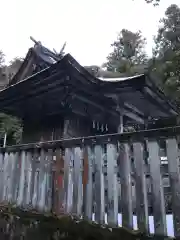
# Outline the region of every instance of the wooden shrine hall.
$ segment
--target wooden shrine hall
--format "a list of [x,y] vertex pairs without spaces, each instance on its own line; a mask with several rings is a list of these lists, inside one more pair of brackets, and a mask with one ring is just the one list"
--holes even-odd
[[[23,134],[21,144],[14,146],[7,146],[0,149],[0,203],[9,203],[30,209],[30,208],[42,211],[77,215],[89,220],[94,220],[98,223],[116,226],[122,225],[123,227],[133,229],[134,225],[133,218],[137,216],[137,228],[146,233],[151,232],[150,216],[154,218],[154,233],[173,236],[172,233],[167,232],[166,214],[170,212],[175,220],[172,224],[175,236],[180,236],[180,180],[179,147],[176,139],[180,134],[179,126],[151,129],[147,127],[150,122],[175,118],[179,112],[178,106],[167,98],[163,92],[156,86],[152,76],[144,74],[126,78],[107,78],[97,77],[88,71],[86,67],[81,66],[70,54],[64,54],[64,45],[60,52],[51,51],[38,42],[32,39],[35,43],[34,47],[30,48],[20,68],[9,84],[0,93],[0,111],[22,119],[23,125]],[[121,215],[122,223],[119,223],[119,215]],[[163,140],[163,152],[161,145]]]
[[83,67],[69,54],[63,55],[64,46],[60,53],[55,53],[46,48],[40,43],[32,39],[35,43],[34,47],[30,48],[18,72],[13,78],[8,86],[0,92],[0,107],[1,111],[18,117],[22,119],[24,128],[23,133],[23,142],[32,142],[45,141],[71,137],[76,137],[109,133],[113,133],[126,131],[127,126],[137,126],[143,127],[149,120],[169,118],[177,115],[178,109],[176,105],[170,102],[160,90],[155,85],[149,76],[145,75],[138,75],[133,77],[116,79],[104,79],[96,78]]

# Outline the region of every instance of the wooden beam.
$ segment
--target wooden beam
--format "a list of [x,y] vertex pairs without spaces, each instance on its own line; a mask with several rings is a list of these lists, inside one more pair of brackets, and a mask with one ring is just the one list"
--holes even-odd
[[[68,93],[64,94],[63,89],[63,87],[57,96],[55,96],[55,92],[48,92],[46,96],[46,94],[40,97],[40,96],[28,101],[29,100],[22,102],[16,102],[13,104],[16,109],[19,109],[23,115],[23,108],[27,113],[27,111],[34,115],[34,111],[38,114],[43,114],[44,111],[43,111],[42,107],[44,108],[48,115],[51,115],[57,112],[62,111],[59,108],[64,99],[65,98],[69,96],[72,97],[74,93]],[[112,108],[106,104],[106,108],[101,105],[98,103],[94,102],[90,99],[88,99],[83,96],[79,96],[75,95],[73,99],[69,99],[69,104],[72,104],[72,110],[70,111],[76,111],[80,108],[79,112],[82,112],[82,115],[87,116],[87,112],[84,111],[84,108],[83,103],[87,104],[88,108],[88,112],[92,114],[93,116],[97,115],[96,116],[99,121],[100,119],[98,116],[101,111],[101,122],[102,120],[102,116],[106,115],[110,117],[112,122],[115,122],[118,124],[119,115],[121,112],[113,108],[117,107]],[[144,120],[137,115],[130,111],[125,108],[122,108],[122,112],[123,110],[125,116],[133,120],[142,124],[144,124]],[[74,105],[76,99],[81,102],[78,102],[80,103]],[[92,112],[89,107],[92,106],[91,108],[97,109],[96,110]],[[110,116],[114,116],[112,121],[112,117]],[[42,106],[41,105],[43,103],[44,107]],[[29,110],[32,109],[32,111]]]
[[128,108],[132,111],[137,113],[142,116],[142,117],[147,118],[147,116],[145,116],[145,114],[133,105],[129,103],[125,102],[124,101],[124,105],[127,109]]
[[136,122],[142,124],[144,124],[144,119],[138,116],[131,112],[126,110],[125,108],[123,112],[125,116],[129,118],[134,120]]
[[158,117],[162,117],[163,114],[164,116],[165,117],[171,116],[171,113],[169,112],[170,108],[169,110],[168,108],[163,105],[165,104],[161,104],[155,99],[154,98],[151,94],[149,90],[147,88],[143,88],[141,91],[144,96],[146,96],[147,100],[149,100],[149,102],[159,108],[159,112],[163,113],[161,114],[162,115]]
[[168,100],[163,99],[159,96],[158,96],[154,93],[152,88],[148,87],[144,87],[145,92],[149,95],[152,100],[153,98],[153,103],[155,103],[155,101],[156,101],[159,107],[163,109],[166,109],[166,113],[168,111],[172,113],[172,114],[176,114],[177,116],[177,112],[174,110],[173,106],[170,105],[168,101]]
[[129,118],[130,119],[131,119],[137,123],[142,124],[144,124],[144,120],[145,120],[144,116],[140,115],[139,113],[135,112],[135,109],[131,109],[127,108],[123,100],[117,95],[116,94],[115,99],[117,105],[117,109],[116,109],[118,112],[121,119],[119,120],[123,122],[122,116],[121,116],[123,112],[123,116],[125,117],[125,116]]
[[180,134],[180,126],[176,126],[178,127],[171,127],[156,129],[132,132],[128,132],[121,134],[118,133],[112,134],[99,135],[95,136],[81,137],[69,139],[64,139],[53,141],[49,141],[42,143],[41,142],[37,143],[28,144],[24,144],[13,146],[9,146],[5,148],[0,148],[0,152],[7,152],[25,150],[32,149],[37,148],[35,149],[42,148],[51,149],[53,148],[69,146],[72,147],[72,145],[75,146],[82,144],[84,144],[84,145],[93,143],[96,141],[97,146],[98,144],[107,143],[107,141],[112,141],[112,143],[116,142],[120,140],[122,141],[120,142],[126,141],[130,139],[137,140],[142,140],[145,138],[153,139],[157,139],[159,137],[169,137],[175,136]]
[[117,113],[115,111],[109,110],[108,109],[108,105],[107,107],[107,108],[106,108],[101,105],[90,100],[78,95],[75,95],[75,99],[76,98],[91,105],[92,105],[97,108],[104,112],[110,113],[111,115],[116,116],[117,116]]
[[49,72],[47,71],[48,70],[44,71],[32,76],[26,80],[24,80],[3,90],[1,91],[0,96],[0,101],[5,101],[7,97],[7,99],[11,99],[14,97],[15,100],[19,94],[21,96],[26,96],[27,92],[35,91],[33,92],[35,92],[39,90],[39,86],[43,85],[41,84],[45,85],[45,86],[47,90],[47,86],[48,86],[55,83],[54,79],[55,77],[59,83],[60,79],[60,77],[64,76],[66,72],[58,70],[60,71],[54,73],[49,76]]
[[12,105],[16,102],[25,101],[30,98],[36,97],[36,96],[41,94],[44,95],[48,94],[48,92],[55,88],[61,87],[62,88],[58,89],[59,91],[64,88],[63,83],[64,79],[62,78],[63,79],[61,82],[59,78],[59,81],[52,82],[48,88],[47,89],[47,85],[43,85],[42,87],[38,89],[34,89],[34,92],[29,92],[28,94],[25,90],[29,91],[27,90],[29,89],[24,89],[24,93],[21,93],[17,91],[17,95],[9,99],[9,96],[7,100],[6,99],[2,100],[2,106],[0,102],[0,107],[3,108],[3,107],[8,105]]
[[[151,77],[150,76],[146,76],[146,86],[149,87],[150,90],[154,93],[162,100],[167,103],[168,107],[171,107],[176,114],[180,111],[179,107],[175,101],[172,101],[172,99],[169,99],[159,87],[158,88],[154,81],[158,79],[154,79],[155,76]],[[154,80],[152,80],[153,77]]]

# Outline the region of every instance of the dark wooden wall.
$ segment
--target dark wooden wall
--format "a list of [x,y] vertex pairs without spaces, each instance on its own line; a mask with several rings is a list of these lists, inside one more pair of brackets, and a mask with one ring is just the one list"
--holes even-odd
[[29,143],[42,141],[46,141],[57,140],[63,138],[81,137],[86,136],[98,134],[98,131],[95,129],[93,129],[93,125],[91,120],[81,117],[74,115],[66,117],[65,117],[61,115],[57,115],[52,117],[41,119],[35,121],[24,120],[23,135],[23,140],[22,138],[23,143]]

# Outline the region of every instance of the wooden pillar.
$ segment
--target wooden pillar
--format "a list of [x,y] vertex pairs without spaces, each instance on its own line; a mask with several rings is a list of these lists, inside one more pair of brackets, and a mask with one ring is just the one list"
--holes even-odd
[[118,129],[118,133],[123,133],[124,129],[123,118],[123,114],[120,113],[119,124]]
[[151,117],[146,118],[148,119],[144,119],[144,126],[145,130],[148,130],[149,125],[150,121],[151,123],[152,121]]
[[118,111],[120,114],[119,119],[119,123],[117,131],[119,133],[123,133],[124,132],[124,128],[123,117],[123,113],[122,109],[118,106]]
[[123,133],[124,131],[123,116],[123,110],[122,107],[121,109],[122,103],[120,107],[120,100],[118,96],[116,98],[117,107],[117,111],[118,111],[120,115],[119,116],[119,124],[117,130],[118,133]]
[[68,119],[64,119],[64,123],[63,134],[63,138],[68,138],[68,131],[69,125],[70,123]]
[[[119,118],[119,124],[117,128],[117,132],[119,133],[123,133],[123,113],[120,107],[119,108],[119,104],[117,108],[120,115]],[[118,203],[119,201],[121,206],[122,204],[122,197],[121,193],[122,189],[122,182],[120,182],[122,181],[118,182],[118,189],[120,188],[120,191],[118,190]],[[118,142],[118,149],[121,149],[121,150],[122,151],[121,144]],[[119,156],[121,160],[121,155],[123,155],[122,153],[121,151],[120,156],[119,154]],[[118,167],[120,167],[120,161],[118,164]],[[119,204],[118,206],[118,210],[120,210],[119,208]],[[120,178],[121,180],[122,175]],[[122,208],[121,209],[122,211]]]
[[4,136],[3,147],[6,147],[7,137],[7,133],[5,132]]

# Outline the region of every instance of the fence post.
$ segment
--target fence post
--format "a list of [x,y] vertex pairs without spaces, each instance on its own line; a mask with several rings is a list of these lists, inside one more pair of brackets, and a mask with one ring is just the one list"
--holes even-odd
[[152,190],[153,208],[154,220],[155,232],[156,234],[167,235],[166,222],[165,202],[164,201],[164,193],[163,189],[162,180],[160,169],[160,161],[159,150],[159,146],[157,142],[152,140],[153,141],[148,141],[149,158],[150,166],[150,172],[152,184]]
[[180,236],[180,173],[179,166],[180,164],[178,154],[178,149],[177,142],[175,138],[170,138],[166,140],[167,153],[168,161],[168,166],[170,182],[172,197],[172,206],[174,222],[174,226],[175,236],[178,237]]
[[73,183],[73,208],[72,210],[73,214],[80,216],[82,213],[82,152],[80,147],[78,147],[74,149],[74,160]]
[[65,213],[69,213],[70,211],[69,201],[70,199],[70,194],[69,190],[70,184],[70,176],[71,172],[70,167],[71,167],[70,165],[72,161],[72,149],[68,148],[67,148],[65,150],[65,154],[64,171],[64,193],[65,209]]
[[103,165],[103,160],[102,147],[97,145],[95,147],[95,200],[96,204],[95,209],[95,220],[99,223],[104,223],[105,215],[104,197],[104,182]]
[[119,158],[118,157],[120,175],[121,189],[121,197],[122,217],[122,223],[123,227],[129,228],[133,229],[133,214],[132,195],[132,185],[131,170],[131,166],[130,151],[128,143],[120,143]]
[[135,167],[135,177],[136,197],[136,203],[137,221],[139,230],[140,230],[143,232],[149,232],[149,225],[148,210],[147,191],[147,187],[144,165],[145,165],[144,156],[143,147],[142,143],[138,142],[134,142],[136,143],[133,143],[133,152]]
[[[88,171],[86,172],[84,172],[84,193],[83,191],[84,199],[84,206],[85,216],[88,220],[92,220],[92,216],[93,210],[92,205],[93,207],[93,181],[92,177],[93,171],[93,155],[92,151],[90,147],[87,147],[84,151],[84,171]],[[87,177],[87,181],[86,179]]]
[[107,144],[107,174],[108,192],[108,201],[107,216],[108,224],[116,226],[118,225],[118,199],[117,174],[117,148],[115,145],[111,144]]

